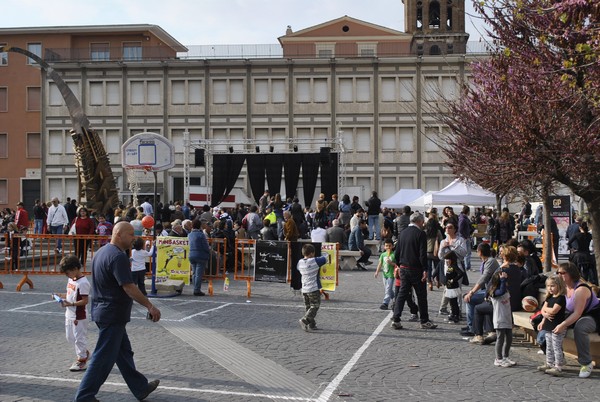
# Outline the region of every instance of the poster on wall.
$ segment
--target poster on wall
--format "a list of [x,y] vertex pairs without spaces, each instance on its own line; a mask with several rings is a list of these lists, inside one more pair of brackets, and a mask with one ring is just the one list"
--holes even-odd
[[288,241],[264,241],[260,240],[256,242],[255,253],[255,261],[254,280],[258,281],[286,283],[288,279],[288,265],[289,261],[288,254]]
[[560,256],[568,256],[569,252],[567,244],[566,232],[568,227],[571,223],[571,196],[549,196],[549,205],[551,206],[550,215],[553,218],[557,225],[559,233],[558,254],[557,258]]
[[190,264],[188,259],[189,249],[188,239],[179,237],[159,237],[156,238],[157,255],[156,262],[156,283],[162,283],[169,279],[174,280],[182,280],[186,285],[190,285]]

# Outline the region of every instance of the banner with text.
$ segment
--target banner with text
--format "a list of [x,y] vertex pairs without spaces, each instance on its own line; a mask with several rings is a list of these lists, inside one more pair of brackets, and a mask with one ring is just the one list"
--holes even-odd
[[288,241],[264,241],[260,240],[256,242],[255,251],[255,259],[254,281],[260,281],[286,283],[288,279]]
[[337,273],[336,267],[337,257],[337,243],[321,243],[321,256],[328,256],[328,262],[320,267],[320,278],[322,289],[326,291],[336,291]]
[[169,279],[174,280],[183,280],[186,285],[190,285],[190,272],[191,274],[190,264],[188,259],[189,249],[188,239],[180,237],[156,237],[157,254],[156,265],[156,283],[164,282]]

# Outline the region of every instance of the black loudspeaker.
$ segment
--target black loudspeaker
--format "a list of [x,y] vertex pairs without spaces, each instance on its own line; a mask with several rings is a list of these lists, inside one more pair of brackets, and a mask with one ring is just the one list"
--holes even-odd
[[329,166],[331,163],[331,156],[330,154],[331,148],[327,147],[321,147],[320,150],[320,161],[321,165],[325,166]]
[[203,149],[195,149],[195,158],[194,156],[195,166],[197,167],[201,167],[205,166],[205,159],[204,154],[205,150]]

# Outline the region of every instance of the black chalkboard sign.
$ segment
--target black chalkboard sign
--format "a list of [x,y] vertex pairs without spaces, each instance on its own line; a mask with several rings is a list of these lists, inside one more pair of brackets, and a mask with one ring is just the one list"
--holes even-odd
[[286,283],[288,272],[288,242],[284,241],[264,241],[260,240],[256,242],[255,271],[254,277],[255,281],[260,281]]

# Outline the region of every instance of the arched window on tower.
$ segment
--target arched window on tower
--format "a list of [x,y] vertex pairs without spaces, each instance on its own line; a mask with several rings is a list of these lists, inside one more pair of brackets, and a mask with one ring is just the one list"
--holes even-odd
[[434,0],[430,2],[429,7],[429,28],[432,29],[439,29],[440,27],[440,6],[439,2]]
[[439,46],[437,45],[432,45],[430,49],[430,55],[441,55],[441,51]]
[[451,31],[452,29],[452,11],[453,9],[452,4],[452,0],[448,0],[447,3],[447,14],[446,27],[448,31]]
[[416,26],[417,30],[421,30],[423,26],[423,17],[422,2],[420,1],[417,2],[416,15]]

